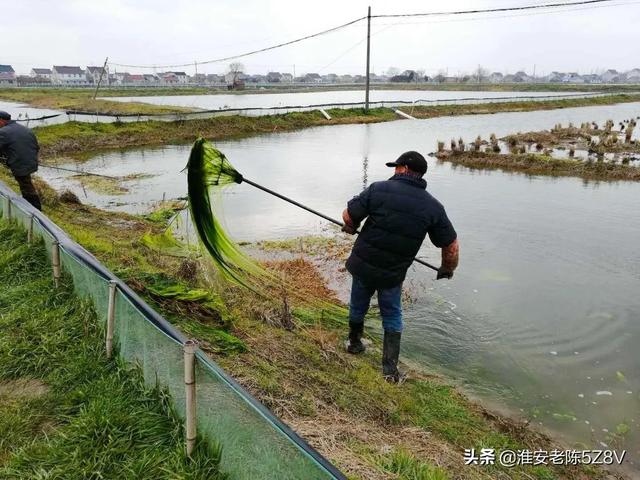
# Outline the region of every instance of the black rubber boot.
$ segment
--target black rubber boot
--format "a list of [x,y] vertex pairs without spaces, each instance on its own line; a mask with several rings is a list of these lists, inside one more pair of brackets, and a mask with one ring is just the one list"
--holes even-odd
[[363,332],[364,326],[364,322],[358,323],[354,323],[350,322],[349,325],[350,328],[347,346],[346,348],[347,352],[354,354],[358,354],[365,351],[365,347],[361,340]]
[[385,380],[394,383],[398,383],[404,380],[405,376],[400,373],[398,369],[398,364],[400,351],[401,337],[401,332],[393,332],[385,331],[383,341],[382,367]]

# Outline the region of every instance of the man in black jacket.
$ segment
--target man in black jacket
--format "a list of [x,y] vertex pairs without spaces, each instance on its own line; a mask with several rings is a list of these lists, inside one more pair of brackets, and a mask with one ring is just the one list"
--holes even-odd
[[41,211],[41,204],[40,199],[31,179],[31,174],[37,171],[39,146],[35,135],[27,128],[11,120],[11,116],[6,112],[0,110],[0,157],[7,165],[17,181],[21,191],[22,196],[37,209]]
[[427,234],[434,246],[442,249],[442,263],[436,279],[451,278],[458,263],[458,247],[457,234],[447,216],[444,207],[426,191],[426,181],[422,178],[427,170],[427,162],[419,152],[410,151],[401,155],[397,160],[385,165],[395,168],[395,174],[388,180],[374,183],[350,201],[343,213],[344,232],[354,234],[361,222],[367,219],[346,263],[347,270],[352,274],[353,280],[351,293],[349,323],[350,329],[347,351],[354,354],[363,352],[365,348],[361,340],[364,326],[364,318],[369,308],[370,300],[376,290],[384,329],[382,366],[385,378],[396,383],[402,378],[397,367],[399,356],[402,324],[401,292],[406,273]]

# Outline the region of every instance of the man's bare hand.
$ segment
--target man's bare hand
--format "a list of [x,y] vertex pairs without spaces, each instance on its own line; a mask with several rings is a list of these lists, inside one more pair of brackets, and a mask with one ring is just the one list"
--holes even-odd
[[357,226],[355,225],[354,224],[349,214],[348,209],[345,209],[342,215],[344,223],[343,228],[342,226],[342,231],[351,235],[355,234],[357,230]]
[[459,258],[459,244],[457,239],[450,244],[446,247],[442,248],[442,262],[441,266],[438,271],[437,280],[445,278],[450,279],[453,277],[453,273],[456,268],[458,264]]
[[345,224],[344,224],[342,228],[342,231],[348,234],[353,235],[356,233],[356,229],[353,225]]
[[436,278],[437,280],[444,279],[451,279],[453,276],[454,272],[452,271],[442,270],[444,269],[440,268],[437,273],[437,277]]

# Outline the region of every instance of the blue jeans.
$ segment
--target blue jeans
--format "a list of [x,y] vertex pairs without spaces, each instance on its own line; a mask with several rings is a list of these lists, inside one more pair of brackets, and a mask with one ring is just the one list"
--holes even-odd
[[402,283],[392,288],[376,289],[365,285],[361,280],[354,276],[351,289],[349,319],[350,323],[363,323],[365,315],[368,311],[371,299],[376,290],[378,291],[378,302],[382,318],[383,327],[385,331],[394,332],[401,332],[403,328],[401,300]]

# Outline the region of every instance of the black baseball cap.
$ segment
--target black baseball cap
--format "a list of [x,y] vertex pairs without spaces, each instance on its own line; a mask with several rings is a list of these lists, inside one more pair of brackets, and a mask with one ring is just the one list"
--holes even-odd
[[419,153],[415,151],[408,151],[399,156],[395,162],[389,162],[385,165],[389,167],[403,166],[407,166],[411,170],[417,173],[424,175],[427,171],[428,165],[426,159]]
[[0,111],[0,120],[10,121],[11,120],[11,116],[8,112],[4,111]]

